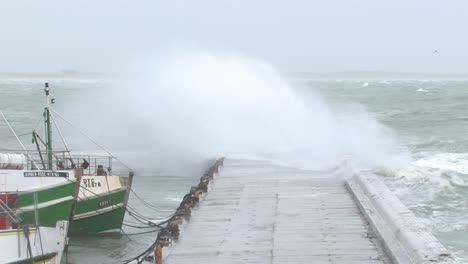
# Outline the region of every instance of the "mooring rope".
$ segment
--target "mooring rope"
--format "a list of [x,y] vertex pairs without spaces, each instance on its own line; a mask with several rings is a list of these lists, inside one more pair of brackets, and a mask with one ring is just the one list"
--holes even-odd
[[[151,228],[153,227],[162,228],[162,225],[167,221],[163,221],[159,223],[155,223],[151,220],[156,220],[149,217],[143,215],[138,212],[127,204],[125,208],[124,205],[119,205],[115,204],[117,205],[111,205],[116,207],[117,208],[123,208],[128,214],[130,216],[140,223],[145,225],[147,227]],[[109,195],[102,195],[98,194],[90,189],[80,185],[80,188],[85,190],[89,192],[99,198],[104,198],[108,196]],[[161,219],[166,219],[171,217],[175,214],[172,214],[169,216]],[[76,182],[72,180],[67,178],[67,180],[73,183],[77,183]],[[92,210],[96,213],[99,213],[100,211],[98,208],[97,210]],[[83,201],[83,199],[78,197],[79,200]],[[132,234],[124,234],[127,235],[127,236]]]
[[131,188],[130,190],[138,200],[139,200],[145,205],[151,209],[158,212],[171,212],[174,210],[168,209],[161,209],[152,205],[147,202],[142,198]]
[[[207,192],[209,182],[213,179],[219,168],[223,163],[224,159],[222,158],[217,160],[213,166],[201,177],[198,185],[191,188],[189,193],[185,195],[182,201],[173,216],[159,224],[165,223],[166,225],[160,229],[155,241],[150,247],[137,256],[126,260],[122,263],[125,264],[135,261],[139,264],[146,260],[151,261],[157,264],[162,264],[162,248],[171,245],[173,240],[177,240],[179,236],[179,226],[183,221],[184,217],[186,219],[190,218],[191,209],[199,202],[200,196],[203,192]],[[151,233],[151,231],[139,233],[141,234]],[[153,252],[154,256],[150,257]]]

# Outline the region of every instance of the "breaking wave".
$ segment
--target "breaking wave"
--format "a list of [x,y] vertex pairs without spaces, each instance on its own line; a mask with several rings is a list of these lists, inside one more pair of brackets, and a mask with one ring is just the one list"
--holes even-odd
[[422,158],[413,162],[412,165],[404,168],[379,168],[376,172],[384,176],[398,179],[403,178],[409,181],[423,183],[441,187],[468,187],[468,153],[440,153],[434,155]]
[[[409,156],[406,151],[401,149],[389,131],[378,122],[362,107],[349,107],[342,109],[334,109],[314,88],[294,86],[272,66],[262,61],[230,54],[217,54],[198,52],[166,56],[139,61],[131,66],[134,70],[127,70],[126,80],[120,80],[112,92],[121,108],[118,114],[119,119],[130,120],[139,130],[133,130],[134,137],[128,137],[126,143],[142,147],[169,161],[177,159],[200,159],[220,156],[245,155],[261,157],[288,163],[304,168],[312,168],[332,164],[341,164],[344,160],[359,168],[366,168],[403,162],[407,162]],[[307,89],[307,96],[297,93],[298,89]]]
[[463,174],[468,174],[468,153],[441,153],[417,160],[415,164],[421,167],[434,168],[444,170],[457,172]]

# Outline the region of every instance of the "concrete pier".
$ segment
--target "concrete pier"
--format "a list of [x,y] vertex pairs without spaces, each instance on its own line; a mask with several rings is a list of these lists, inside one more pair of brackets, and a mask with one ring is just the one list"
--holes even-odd
[[[381,230],[387,218],[383,217],[377,222],[368,215],[380,216],[380,212],[366,196],[369,190],[365,191],[356,179],[348,181],[333,172],[312,172],[274,165],[269,162],[227,159],[210,185],[210,189],[198,206],[193,209],[191,219],[182,226],[180,236],[167,251],[164,263],[299,263],[373,264],[406,263],[452,263],[449,255],[436,239],[424,230],[418,230],[433,247],[427,248],[417,242],[404,244],[397,233],[405,234],[404,230]],[[412,223],[403,228],[413,228]]]

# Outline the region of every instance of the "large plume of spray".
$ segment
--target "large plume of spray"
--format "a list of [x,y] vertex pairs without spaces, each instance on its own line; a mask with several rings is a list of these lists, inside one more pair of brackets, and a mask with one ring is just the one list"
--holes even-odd
[[[116,108],[112,109],[115,118],[106,118],[106,127],[112,129],[113,137],[104,137],[106,144],[141,151],[146,155],[140,155],[140,160],[153,164],[156,159],[161,162],[158,166],[168,167],[223,156],[245,156],[270,159],[307,168],[327,167],[340,164],[346,159],[361,167],[388,165],[401,157],[398,145],[372,117],[362,109],[348,108],[344,111],[332,110],[322,96],[308,88],[307,96],[299,95],[294,87],[280,73],[267,63],[236,55],[215,55],[208,53],[194,53],[141,60],[133,64],[123,79],[119,79],[106,94],[111,96]],[[111,110],[107,106],[93,111],[105,113]],[[95,114],[102,117],[110,115]],[[120,139],[112,142],[111,138]]]

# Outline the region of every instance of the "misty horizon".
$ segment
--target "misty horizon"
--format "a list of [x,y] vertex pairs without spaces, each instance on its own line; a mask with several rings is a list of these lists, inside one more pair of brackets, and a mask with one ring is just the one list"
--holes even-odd
[[115,74],[119,69],[136,60],[150,56],[156,57],[189,52],[208,52],[239,55],[267,62],[283,72],[334,73],[338,72],[365,71],[440,74],[468,74],[468,36],[467,31],[468,18],[463,11],[468,9],[468,1],[395,1],[383,3],[367,0],[341,2],[337,1],[322,2],[299,0],[291,2],[248,1],[186,1],[174,3],[159,1],[140,1],[136,3],[113,1],[82,1],[75,3],[49,0],[45,1],[3,2],[0,18],[0,72],[6,73],[59,72],[66,70]]
[[[337,78],[342,79],[353,79],[357,78],[372,79],[404,79],[419,78],[464,80],[468,78],[468,73],[462,73],[458,74],[454,73],[436,73],[414,72],[397,72],[375,71],[351,71],[329,72],[315,72],[298,71],[294,72],[283,72],[283,75],[292,78],[329,79]],[[65,70],[67,71],[49,72],[0,72],[0,78],[13,78],[17,77],[22,78],[89,78],[102,79],[111,78],[117,76],[114,74],[99,72],[85,72],[74,70]]]

